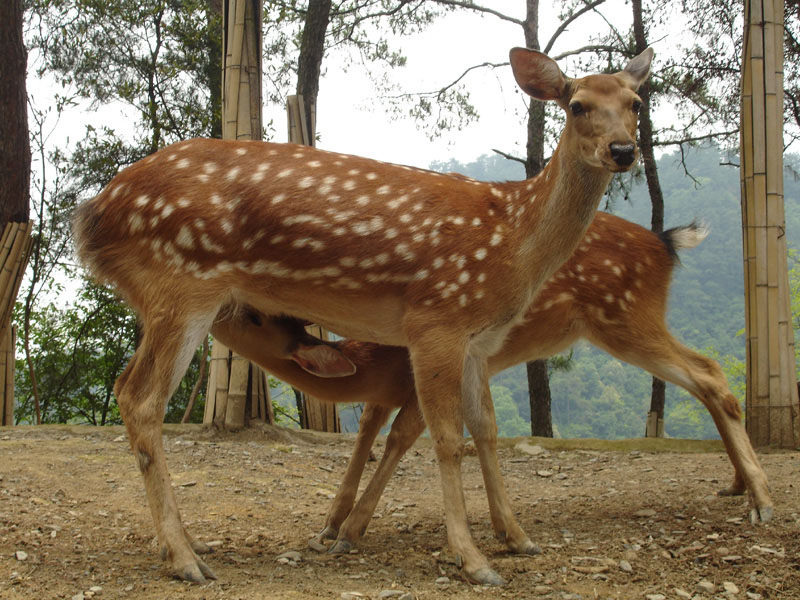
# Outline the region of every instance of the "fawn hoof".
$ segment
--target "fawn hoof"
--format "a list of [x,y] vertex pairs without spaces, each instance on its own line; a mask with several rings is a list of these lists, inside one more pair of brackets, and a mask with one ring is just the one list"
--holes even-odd
[[506,581],[497,573],[494,570],[487,566],[488,567],[483,567],[471,573],[466,573],[468,580],[474,584],[496,586],[502,586],[506,584]]
[[328,551],[331,554],[348,554],[353,548],[353,544],[347,540],[343,539],[337,539]]
[[772,518],[774,510],[772,506],[765,506],[763,507],[755,507],[751,509],[750,514],[750,520],[752,524],[764,523],[768,522]]

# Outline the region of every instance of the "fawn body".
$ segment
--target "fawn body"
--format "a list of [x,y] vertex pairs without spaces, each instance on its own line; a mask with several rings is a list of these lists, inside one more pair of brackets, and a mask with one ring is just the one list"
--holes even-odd
[[511,51],[512,70],[521,88],[536,99],[555,101],[568,113],[564,130],[547,168],[536,178],[521,182],[489,184],[299,146],[217,140],[192,140],[172,145],[121,171],[97,197],[79,206],[73,219],[79,258],[98,278],[112,283],[138,313],[144,330],[139,347],[115,386],[119,407],[144,481],[164,560],[179,578],[201,582],[214,574],[197,554],[207,550],[184,530],[169,478],[160,435],[164,405],[222,306],[247,304],[266,314],[291,314],[314,321],[345,337],[408,347],[420,407],[432,434],[441,473],[449,544],[469,579],[479,583],[502,584],[469,534],[460,473],[464,422],[472,431],[484,473],[493,527],[513,552],[534,553],[539,551],[516,522],[500,474],[495,449],[496,428],[488,385],[488,357],[499,351],[508,332],[523,319],[532,298],[581,241],[613,173],[628,170],[637,158],[635,139],[639,99],[635,91],[648,75],[653,51],[644,52],[619,73],[570,79],[545,54],[518,48]]
[[[734,481],[721,495],[749,493],[752,521],[768,521],[773,512],[767,480],[741,423],[741,412],[718,364],[681,344],[670,334],[666,324],[668,290],[677,250],[694,247],[707,235],[705,229],[692,226],[677,228],[660,235],[615,216],[599,212],[575,253],[544,286],[527,313],[525,321],[512,330],[501,350],[488,360],[491,375],[510,366],[561,352],[582,337],[617,357],[684,388],[706,406],[715,421],[734,468]],[[302,369],[278,341],[273,320],[247,314],[219,320],[212,329],[212,334],[237,352],[259,364],[288,383],[325,401],[366,403],[351,461],[326,519],[325,529],[311,542],[317,550],[325,538],[338,538],[331,551],[346,552],[363,535],[383,490],[399,460],[425,428],[415,395],[407,349],[347,340],[325,344],[339,351],[356,366],[355,375],[325,380]],[[402,408],[392,426],[380,464],[354,509],[358,484],[371,447],[382,425],[394,408]],[[301,328],[284,336],[302,339],[309,349],[320,343]]]

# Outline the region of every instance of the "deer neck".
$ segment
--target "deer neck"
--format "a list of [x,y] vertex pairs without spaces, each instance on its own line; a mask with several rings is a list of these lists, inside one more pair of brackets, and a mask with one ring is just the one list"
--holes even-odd
[[612,175],[607,169],[593,167],[578,159],[575,153],[562,150],[564,145],[562,140],[545,169],[535,178],[533,190],[529,194],[530,210],[526,210],[520,217],[517,228],[522,268],[530,274],[531,294],[536,291],[573,253],[589,227]]

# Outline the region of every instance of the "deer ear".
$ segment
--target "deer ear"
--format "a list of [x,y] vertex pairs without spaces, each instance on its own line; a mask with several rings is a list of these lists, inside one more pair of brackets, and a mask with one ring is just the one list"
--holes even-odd
[[562,72],[555,61],[543,53],[530,49],[517,47],[510,50],[510,62],[516,80],[521,89],[534,98],[545,101],[562,99],[568,91],[569,79]]
[[651,64],[654,54],[653,48],[648,48],[632,59],[621,73],[627,77],[633,86],[634,90],[638,89],[641,85],[648,77],[650,73]]
[[351,375],[356,372],[356,366],[336,348],[325,344],[316,344],[314,345],[300,345],[293,353],[292,358],[300,367],[309,372],[320,377],[342,377]]

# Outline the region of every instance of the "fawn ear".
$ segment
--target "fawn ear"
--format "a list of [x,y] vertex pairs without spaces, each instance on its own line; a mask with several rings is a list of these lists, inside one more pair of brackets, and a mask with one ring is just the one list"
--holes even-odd
[[561,99],[567,94],[570,80],[562,72],[555,61],[546,55],[535,50],[517,47],[510,51],[510,62],[516,80],[521,89],[534,98],[545,101]]
[[649,77],[651,64],[654,54],[653,48],[648,48],[632,59],[621,73],[627,77],[633,86],[634,90],[638,89],[641,85]]
[[356,366],[337,349],[326,344],[301,345],[292,353],[292,358],[300,367],[309,372],[320,377],[342,377],[351,375],[356,372]]

